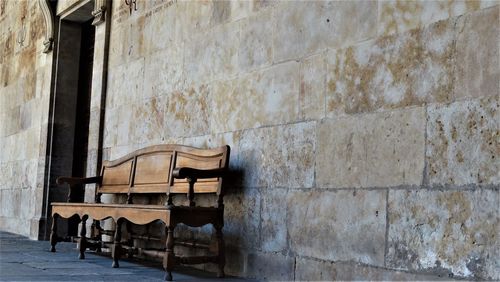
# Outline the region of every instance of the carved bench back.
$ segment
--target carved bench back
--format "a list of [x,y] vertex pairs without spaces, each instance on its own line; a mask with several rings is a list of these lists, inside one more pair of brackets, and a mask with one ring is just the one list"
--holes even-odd
[[[100,194],[156,194],[154,193],[166,194],[187,193],[189,185],[185,179],[173,179],[172,174],[173,168],[184,167],[189,167],[201,169],[227,168],[229,161],[229,146],[211,149],[202,149],[180,145],[157,145],[135,151],[119,159],[112,161],[104,161],[101,172],[102,181],[96,192]],[[199,179],[195,185],[194,193],[215,193],[222,196],[222,178],[212,178],[210,179]]]

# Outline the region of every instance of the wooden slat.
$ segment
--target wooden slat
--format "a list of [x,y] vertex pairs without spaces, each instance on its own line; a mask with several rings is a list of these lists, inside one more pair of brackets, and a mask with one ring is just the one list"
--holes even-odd
[[137,161],[135,171],[135,176],[133,186],[148,184],[167,184],[169,180],[170,167],[172,154],[171,152],[160,152],[158,153],[151,153],[137,157]]
[[128,193],[129,189],[129,186],[127,185],[113,185],[109,186],[101,186],[99,189],[99,193],[107,194],[118,193]]
[[[218,180],[217,182],[211,182],[205,183],[201,182],[197,182],[194,187],[194,192],[197,193],[216,193],[218,190],[219,184]],[[172,193],[187,193],[189,188],[188,184],[186,183],[175,183],[170,189],[171,194]]]
[[129,185],[133,159],[123,163],[117,166],[111,167],[104,167],[103,175],[102,180],[102,186],[117,185]]
[[137,185],[130,187],[130,193],[160,193],[164,194],[168,192],[169,190],[169,185],[167,184],[146,184],[142,185]]

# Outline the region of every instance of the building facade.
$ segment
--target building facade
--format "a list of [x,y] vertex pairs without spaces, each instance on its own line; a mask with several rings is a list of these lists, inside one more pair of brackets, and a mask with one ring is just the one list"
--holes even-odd
[[[500,173],[499,54],[499,1],[272,1],[88,0],[28,1],[0,0],[0,229],[39,239],[47,239],[51,201],[64,201],[67,191],[53,182],[56,176],[72,174],[97,175],[102,160],[113,160],[139,148],[155,144],[176,143],[200,147],[231,146],[231,166],[235,176],[225,197],[226,215],[227,273],[238,276],[286,280],[412,279],[457,278],[500,279],[499,202]],[[92,185],[78,196],[81,200],[94,201]],[[211,228],[198,228],[195,235],[211,236]],[[194,235],[185,230],[179,236]]]

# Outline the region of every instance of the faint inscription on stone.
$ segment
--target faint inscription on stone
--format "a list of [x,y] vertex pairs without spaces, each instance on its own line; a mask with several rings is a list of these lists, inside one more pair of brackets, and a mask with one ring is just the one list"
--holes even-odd
[[154,7],[153,9],[147,12],[145,16],[148,17],[168,8],[177,3],[177,0],[169,0],[167,1],[157,1],[153,7]]

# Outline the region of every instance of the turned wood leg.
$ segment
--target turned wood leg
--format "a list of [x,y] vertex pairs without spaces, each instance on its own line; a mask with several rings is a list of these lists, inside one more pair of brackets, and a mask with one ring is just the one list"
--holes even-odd
[[92,238],[98,242],[95,250],[96,250],[97,253],[100,253],[102,251],[101,246],[102,237],[101,234],[100,221],[98,220],[93,220],[92,227],[92,231],[91,238]]
[[55,246],[56,245],[58,240],[57,233],[57,220],[59,217],[58,213],[53,215],[50,238],[51,247],[50,251],[53,252],[55,252],[56,251]]
[[79,244],[79,250],[80,254],[79,255],[79,259],[85,259],[85,252],[87,243],[86,242],[86,222],[88,218],[88,215],[84,215],[82,218],[81,224],[82,224],[81,228]]
[[219,226],[214,226],[216,230],[216,238],[217,242],[216,243],[218,255],[218,270],[217,277],[221,278],[225,276],[224,270],[225,264],[225,245],[222,230],[223,226],[221,225]]
[[120,257],[121,253],[121,247],[120,243],[121,239],[121,228],[123,220],[119,219],[116,223],[116,227],[114,239],[114,242],[112,250],[112,255],[113,261],[112,266],[113,268],[117,268],[119,267],[119,263],[118,261]]
[[167,236],[166,245],[166,252],[164,256],[163,265],[164,268],[166,272],[165,280],[168,281],[172,281],[172,273],[171,273],[175,265],[174,243],[174,230],[175,226],[167,226],[166,229]]

